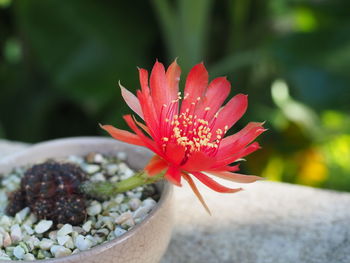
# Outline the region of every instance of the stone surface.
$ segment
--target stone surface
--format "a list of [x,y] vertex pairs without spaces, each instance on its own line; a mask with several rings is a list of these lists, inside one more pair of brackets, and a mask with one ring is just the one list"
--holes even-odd
[[[350,263],[350,257],[350,194],[316,189],[307,187],[265,181],[243,186],[246,190],[236,194],[221,194],[215,193],[198,184],[199,188],[211,209],[212,216],[209,216],[201,206],[185,183],[183,188],[176,188],[176,219],[171,243],[161,263],[200,263],[204,262],[215,263],[293,263],[297,262],[318,263]],[[11,143],[0,142],[0,157],[21,148],[16,145],[11,149]]]

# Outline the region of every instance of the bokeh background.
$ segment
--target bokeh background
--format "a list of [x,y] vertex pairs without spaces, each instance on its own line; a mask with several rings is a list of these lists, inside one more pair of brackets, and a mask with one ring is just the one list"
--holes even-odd
[[263,149],[249,157],[242,167],[246,172],[261,175],[270,179],[333,189],[350,191],[350,0],[175,0],[95,1],[84,0],[68,1],[53,0],[37,1],[22,1],[0,0],[0,138],[23,141],[32,143],[60,137],[87,135],[104,135],[97,123],[107,123],[126,128],[121,116],[130,112],[122,101],[117,84],[118,80],[133,92],[139,88],[136,65],[150,70],[156,58],[168,65],[176,56],[184,74],[196,63],[204,61],[212,78],[226,75],[234,87],[233,93],[242,92],[248,94],[250,106],[246,115],[231,132],[243,127],[249,121],[265,121],[269,130],[260,139]]

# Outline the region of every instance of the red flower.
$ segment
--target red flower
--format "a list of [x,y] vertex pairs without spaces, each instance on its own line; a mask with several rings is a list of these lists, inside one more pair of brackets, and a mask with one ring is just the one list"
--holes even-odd
[[134,133],[118,129],[109,125],[102,126],[110,135],[116,139],[132,144],[143,146],[148,148],[156,154],[145,168],[149,176],[153,176],[165,170],[165,178],[180,187],[182,177],[186,179],[204,206],[207,208],[193,181],[191,176],[195,177],[204,184],[217,192],[228,193],[233,193],[241,190],[241,188],[233,189],[221,185],[214,181],[208,174],[239,183],[250,183],[262,178],[256,176],[237,174],[238,165],[229,166],[235,162],[258,149],[260,144],[252,141],[265,130],[262,123],[251,122],[240,131],[230,136],[224,137],[227,131],[240,119],[247,109],[247,96],[242,94],[235,95],[225,106],[221,107],[230,92],[231,86],[225,77],[216,78],[208,84],[208,73],[203,63],[198,64],[192,68],[187,78],[183,97],[178,88],[181,70],[175,60],[165,72],[164,65],[157,61],[152,70],[149,84],[147,70],[139,68],[139,74],[141,89],[137,91],[137,97],[121,86],[122,95],[127,104],[138,116],[144,120],[145,124],[139,122],[129,114],[123,117]]

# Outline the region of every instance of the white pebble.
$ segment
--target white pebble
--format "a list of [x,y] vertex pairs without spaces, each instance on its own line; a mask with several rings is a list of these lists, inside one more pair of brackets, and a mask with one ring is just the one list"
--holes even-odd
[[121,204],[122,203],[124,199],[124,195],[122,194],[118,194],[114,199],[115,202],[119,204]]
[[73,228],[72,225],[68,224],[66,224],[62,226],[57,232],[57,237],[61,236],[65,236],[73,232]]
[[96,163],[104,163],[106,161],[105,158],[100,154],[98,153],[94,155],[93,161]]
[[25,252],[25,250],[19,245],[15,247],[13,251],[13,255],[18,259],[23,259]]
[[91,216],[94,216],[99,214],[102,210],[102,206],[99,202],[95,201],[92,201],[90,205],[87,209],[87,214]]
[[72,237],[68,236],[68,240],[65,242],[64,246],[70,249],[74,249],[75,247]]
[[23,222],[24,219],[26,218],[30,211],[30,208],[28,207],[26,207],[23,209],[17,213],[16,213],[15,217],[16,221],[20,223]]
[[100,170],[100,166],[98,165],[91,164],[83,166],[84,171],[90,174],[93,174],[99,171]]
[[90,178],[91,181],[96,182],[106,181],[106,180],[105,176],[101,173],[97,173],[92,176]]
[[3,246],[3,238],[4,238],[3,234],[0,233],[0,248],[4,247]]
[[118,170],[118,165],[116,164],[110,164],[106,166],[106,171],[108,175],[112,175],[111,176],[116,174]]
[[72,253],[71,250],[63,246],[57,245],[53,245],[55,246],[52,246],[50,250],[53,255],[57,258],[58,257],[67,256],[71,254]]
[[39,234],[43,233],[50,229],[53,224],[53,221],[51,220],[41,220],[35,227],[35,232]]
[[78,235],[75,241],[75,244],[77,248],[81,251],[84,251],[90,249],[92,246],[92,242],[88,239],[81,235]]
[[31,226],[35,223],[36,223],[38,219],[37,218],[32,212],[26,220],[25,220],[24,224],[26,224],[30,226]]
[[65,236],[57,236],[57,240],[58,244],[62,246],[68,241],[70,237],[67,235]]
[[50,239],[44,238],[39,242],[39,245],[40,249],[45,250],[49,250],[52,246],[53,244],[54,246],[54,241]]
[[29,226],[25,224],[22,225],[22,226],[27,233],[27,234],[32,235],[34,232],[34,230]]
[[140,218],[144,218],[148,213],[151,209],[151,208],[144,206],[139,207],[135,212],[134,210],[133,217],[136,219]]
[[142,203],[142,206],[149,207],[151,209],[156,205],[156,201],[150,198],[145,199]]
[[29,261],[31,261],[35,260],[35,256],[33,254],[29,253],[28,253],[24,255],[23,259]]
[[22,240],[23,237],[21,229],[19,225],[17,224],[16,224],[11,227],[11,232],[10,237],[11,235],[12,242],[16,243]]
[[129,205],[131,209],[132,210],[134,211],[140,207],[141,203],[141,202],[140,200],[136,198],[132,198],[129,202]]
[[9,227],[11,224],[11,219],[6,215],[2,215],[0,219],[0,225],[5,228]]
[[51,240],[56,240],[57,236],[57,232],[59,231],[55,230],[54,231],[50,231],[48,235]]
[[89,232],[91,229],[92,225],[92,221],[90,220],[89,220],[85,222],[82,227],[85,232]]
[[12,243],[12,241],[10,236],[8,232],[5,232],[3,239],[3,247],[5,247],[5,248],[11,245]]
[[118,237],[122,235],[127,232],[126,230],[119,227],[118,227],[114,230],[114,234],[117,238]]

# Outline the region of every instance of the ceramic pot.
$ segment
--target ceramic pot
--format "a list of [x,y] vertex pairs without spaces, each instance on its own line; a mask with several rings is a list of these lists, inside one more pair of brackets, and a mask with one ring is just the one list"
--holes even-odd
[[[100,262],[107,263],[117,262],[124,263],[150,263],[159,262],[167,247],[170,240],[173,220],[172,205],[172,186],[167,182],[163,182],[156,185],[161,192],[161,198],[153,210],[142,222],[126,233],[115,239],[94,247],[89,250],[65,257],[45,260],[40,260],[40,263],[60,263],[67,262],[71,263],[75,262],[94,263]],[[97,152],[105,154],[111,154],[122,151],[127,153],[127,162],[131,168],[138,170],[143,168],[152,155],[151,152],[143,148],[125,144],[109,138],[97,137],[78,137],[76,138],[59,139],[37,144],[21,152],[8,156],[0,161],[0,173],[6,173],[12,170],[14,167],[41,162],[49,158],[60,158],[72,155],[84,155],[90,152]],[[32,261],[20,261],[23,262],[34,262]]]

